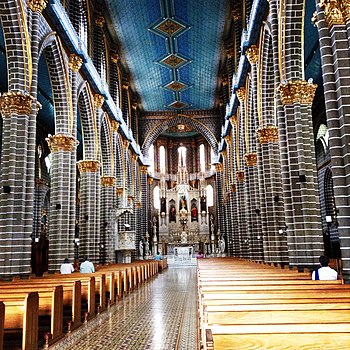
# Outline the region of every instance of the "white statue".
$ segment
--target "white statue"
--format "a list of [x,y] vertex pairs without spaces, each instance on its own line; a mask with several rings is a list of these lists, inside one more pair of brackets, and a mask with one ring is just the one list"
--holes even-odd
[[143,257],[144,250],[144,246],[142,238],[139,242],[139,251],[140,257]]
[[218,238],[219,236],[218,243],[219,253],[224,254],[225,252],[225,240],[222,234],[220,234],[220,230],[218,230]]

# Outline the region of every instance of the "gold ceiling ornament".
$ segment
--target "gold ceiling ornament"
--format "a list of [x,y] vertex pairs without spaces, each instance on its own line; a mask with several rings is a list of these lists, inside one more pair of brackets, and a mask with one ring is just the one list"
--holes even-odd
[[237,187],[236,183],[232,183],[231,186],[231,191],[234,193],[238,192],[237,191]]
[[238,116],[236,115],[234,115],[229,118],[229,119],[231,123],[232,126],[236,126],[238,123]]
[[104,187],[113,187],[115,185],[116,179],[114,176],[101,176],[100,180],[101,182],[101,186]]
[[135,207],[138,209],[142,207],[142,205],[140,201],[138,201],[137,203],[136,201]]
[[277,143],[278,143],[278,130],[277,126],[271,125],[268,126],[263,128],[261,128],[257,130],[259,143],[261,144],[265,144],[270,142]]
[[98,172],[99,168],[99,161],[95,160],[83,160],[78,162],[78,168],[80,173],[94,173]]
[[116,64],[118,63],[119,59],[119,55],[116,53],[112,53],[110,57],[111,57],[111,61]]
[[240,88],[235,91],[237,92],[235,92],[240,102],[241,102],[245,99],[246,93],[246,91],[244,87],[240,87]]
[[217,163],[219,164],[215,164],[215,171],[218,172],[222,172],[223,170],[223,164],[221,163]]
[[175,91],[178,91],[184,88],[186,85],[182,83],[177,81],[174,81],[172,82],[166,86],[168,88]]
[[251,65],[257,63],[259,58],[259,51],[256,45],[253,45],[247,49],[245,54],[248,60]]
[[70,54],[69,59],[68,65],[71,70],[76,73],[79,71],[82,65],[83,61],[81,57],[73,53],[74,54]]
[[304,104],[308,105],[312,105],[317,86],[318,85],[311,82],[307,82],[303,80],[296,80],[294,81],[290,81],[286,83],[281,83],[278,88],[280,93],[281,101],[283,105],[290,105],[296,103]]
[[0,98],[0,111],[3,117],[9,116],[14,114],[19,115],[30,115],[32,112],[34,98],[31,95],[20,92],[8,92],[1,95]]
[[146,175],[148,172],[148,167],[145,165],[140,165],[139,167],[141,174],[142,174]]
[[320,4],[319,5],[323,10],[324,8],[324,13],[325,19],[328,25],[328,27],[331,27],[335,25],[341,25],[345,24],[345,20],[344,19],[342,9],[340,3],[345,0],[343,0],[337,1],[339,0],[321,0]]
[[185,60],[180,57],[177,56],[173,54],[172,54],[161,61],[163,62],[163,63],[174,68],[182,64]]
[[252,152],[254,153],[249,153],[245,154],[245,161],[247,166],[256,166],[257,164],[257,153]]
[[116,193],[118,196],[122,196],[124,192],[124,188],[122,187],[117,187],[116,189]]
[[27,3],[29,8],[34,12],[41,12],[46,8],[47,2],[44,0],[28,0]]
[[245,174],[243,170],[238,171],[236,173],[237,181],[241,183],[243,182],[245,178]]
[[117,132],[120,125],[121,124],[117,121],[112,119],[110,121],[111,128],[112,130],[113,131]]
[[95,95],[94,93],[94,104],[96,108],[102,108],[102,106],[104,102],[104,97],[101,95],[96,93]]
[[168,18],[157,26],[154,28],[156,28],[160,31],[170,36],[174,35],[175,34],[185,27],[182,25],[169,18]]
[[57,135],[52,135],[47,138],[46,139],[47,142],[51,152],[54,153],[61,151],[65,151],[70,152],[74,150],[79,143],[76,139],[76,138],[70,135],[62,134],[55,134]]
[[95,24],[100,27],[104,27],[103,26],[105,22],[105,20],[103,16],[96,16],[95,19]]

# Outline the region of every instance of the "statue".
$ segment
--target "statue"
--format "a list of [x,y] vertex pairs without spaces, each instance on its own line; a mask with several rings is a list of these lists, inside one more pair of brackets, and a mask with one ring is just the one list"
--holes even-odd
[[143,239],[142,238],[139,242],[139,251],[140,257],[143,257],[144,249]]
[[183,208],[187,210],[187,201],[185,195],[182,195],[180,198],[180,207],[179,209],[181,210]]
[[191,207],[191,221],[198,221],[197,215],[198,216],[197,208],[195,203],[193,203]]
[[202,213],[204,211],[205,213],[207,209],[206,204],[206,197],[204,196],[202,196],[200,200],[200,209]]
[[174,205],[172,205],[170,209],[169,216],[169,222],[176,222],[176,209]]
[[163,213],[167,212],[166,211],[166,198],[162,197],[161,200],[160,212]]
[[224,254],[225,252],[225,240],[223,236],[224,235],[220,233],[220,229],[219,228],[217,233],[218,235],[218,243],[219,253]]

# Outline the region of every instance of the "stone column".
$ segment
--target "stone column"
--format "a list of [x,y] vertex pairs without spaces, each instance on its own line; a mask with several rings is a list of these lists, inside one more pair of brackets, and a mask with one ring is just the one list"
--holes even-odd
[[344,279],[350,280],[350,240],[349,236],[350,220],[350,187],[348,179],[350,171],[349,149],[350,141],[350,125],[348,118],[350,108],[348,103],[350,94],[348,90],[349,83],[350,55],[349,51],[350,25],[350,6],[349,1],[333,1],[327,0],[321,1],[317,0],[317,25],[319,36],[325,100],[327,123],[329,134],[329,147],[331,158],[331,166],[335,198],[336,214],[333,220],[338,226],[339,237]]
[[[9,92],[3,94],[0,98],[0,111],[3,119],[1,165],[2,166],[0,178],[1,189],[0,194],[0,245],[1,243],[0,256],[1,261],[0,268],[0,276],[6,277],[11,275],[22,274],[30,274],[31,254],[31,237],[33,226],[33,193],[34,189],[35,153],[31,154],[28,149],[30,141],[35,143],[35,134],[28,134],[29,130],[29,121],[35,105],[33,97],[29,95],[19,92]],[[28,172],[32,173],[31,177],[27,176]],[[29,139],[34,137],[34,141]]]
[[99,261],[99,249],[98,245],[100,241],[100,237],[99,233],[100,229],[100,219],[99,214],[100,204],[99,187],[100,189],[99,162],[96,160],[84,160],[77,163],[80,174],[80,239],[79,256],[82,257],[86,255],[91,262],[98,263]]
[[115,184],[115,176],[106,175],[100,177],[101,185],[101,216],[100,247],[100,255],[99,260],[101,264],[112,263],[115,261],[115,240],[114,227],[113,223],[115,214],[114,213],[114,208]]
[[49,238],[50,243],[49,264],[49,271],[54,271],[58,269],[60,265],[66,257],[72,259],[74,255],[74,247],[73,243],[75,226],[74,224],[75,214],[71,219],[71,210],[70,208],[71,202],[76,200],[75,195],[71,200],[71,192],[70,192],[72,177],[72,173],[75,172],[75,167],[71,167],[71,160],[75,155],[77,143],[76,138],[70,135],[60,134],[56,134],[46,139],[52,154],[50,205],[50,215]]

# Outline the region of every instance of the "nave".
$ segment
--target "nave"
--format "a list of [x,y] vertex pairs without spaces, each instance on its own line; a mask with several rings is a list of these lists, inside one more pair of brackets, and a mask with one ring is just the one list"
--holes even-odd
[[130,294],[93,321],[88,322],[86,326],[73,333],[62,341],[49,348],[51,350],[67,350],[71,349],[78,350],[164,350],[181,349],[185,350],[196,349],[197,345],[196,316],[196,267],[180,267],[168,269]]

